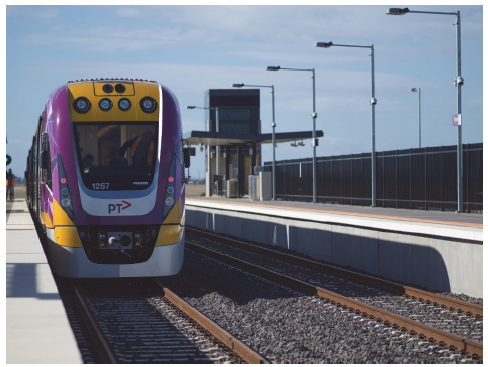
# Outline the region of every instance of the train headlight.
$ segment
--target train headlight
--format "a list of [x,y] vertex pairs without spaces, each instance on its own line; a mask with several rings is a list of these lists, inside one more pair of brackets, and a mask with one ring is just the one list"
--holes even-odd
[[91,105],[89,100],[85,97],[78,97],[73,103],[73,107],[77,113],[85,113],[89,111]]
[[128,98],[123,98],[119,100],[118,105],[120,110],[124,111],[128,111],[131,107],[131,103]]
[[176,173],[176,155],[174,155],[172,161],[168,175],[166,191],[164,203],[165,203],[163,210],[163,222],[167,217],[169,213],[175,204],[175,199],[176,183],[174,178]]
[[61,206],[67,214],[72,221],[74,221],[75,217],[74,209],[69,186],[67,175],[63,161],[60,154],[57,155],[58,166],[59,180],[60,200]]
[[110,99],[106,98],[105,98],[101,100],[100,99],[99,106],[101,110],[106,112],[111,110],[113,105]]
[[125,235],[120,238],[120,244],[125,247],[129,246],[131,243],[131,238],[129,236]]
[[157,108],[157,103],[153,98],[149,97],[143,97],[140,102],[140,106],[143,112],[147,113],[151,113],[155,111]]

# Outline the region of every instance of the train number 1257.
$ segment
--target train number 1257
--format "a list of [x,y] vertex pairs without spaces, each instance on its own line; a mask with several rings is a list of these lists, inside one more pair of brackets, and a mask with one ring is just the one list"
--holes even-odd
[[109,188],[109,183],[92,183],[92,186],[94,190],[105,190]]

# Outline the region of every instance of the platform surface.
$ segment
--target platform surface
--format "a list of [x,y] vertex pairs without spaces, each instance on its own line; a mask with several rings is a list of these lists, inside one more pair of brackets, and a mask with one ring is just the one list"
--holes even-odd
[[310,220],[322,222],[327,222],[386,230],[444,237],[452,237],[465,240],[483,241],[483,214],[416,210],[332,204],[286,201],[252,201],[248,199],[232,199],[220,197],[193,197],[186,200],[186,204],[191,206],[230,210],[293,218],[303,220]]
[[76,340],[66,314],[65,308],[61,299],[41,244],[37,235],[26,204],[22,198],[7,202],[6,209],[6,363],[50,363],[83,363]]

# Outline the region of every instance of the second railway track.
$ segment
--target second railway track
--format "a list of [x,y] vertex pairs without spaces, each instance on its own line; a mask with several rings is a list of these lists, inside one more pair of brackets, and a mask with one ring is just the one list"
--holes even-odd
[[[325,271],[323,264],[296,258],[257,246],[199,231],[192,230],[188,232],[214,240],[205,242],[204,246],[218,252],[214,255],[203,249],[198,249],[190,245],[191,248],[224,261],[225,253],[234,257],[243,258],[249,262],[284,275],[288,275],[301,281],[313,284],[313,286],[290,282],[285,279],[280,282],[312,294],[316,294],[354,312],[385,323],[412,334],[417,334],[422,338],[439,343],[440,346],[473,356],[476,360],[482,356],[482,307],[397,284],[332,267],[328,271],[349,279],[340,279],[322,274],[316,275],[317,267],[322,267],[321,271]],[[260,255],[249,254],[248,251],[263,253],[281,260],[266,258]],[[270,273],[260,274],[276,281],[279,275]],[[389,289],[388,293],[371,287],[372,286]],[[369,286],[353,284],[351,278]],[[222,245],[223,242],[237,246],[242,249]],[[230,260],[232,265],[241,267],[237,261]],[[253,265],[242,267],[251,272]],[[329,291],[319,288],[324,285]],[[264,273],[264,270],[253,270]]]

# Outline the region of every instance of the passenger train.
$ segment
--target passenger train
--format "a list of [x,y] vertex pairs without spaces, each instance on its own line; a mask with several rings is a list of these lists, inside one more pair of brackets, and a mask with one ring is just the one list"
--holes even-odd
[[27,182],[26,200],[37,230],[45,245],[46,254],[54,272],[61,276],[77,278],[104,278],[170,276],[178,273],[183,263],[185,232],[185,168],[189,167],[189,150],[182,139],[182,128],[178,101],[171,91],[159,83],[134,79],[94,79],[71,82],[61,86],[51,94],[39,119],[28,157],[25,175]]

